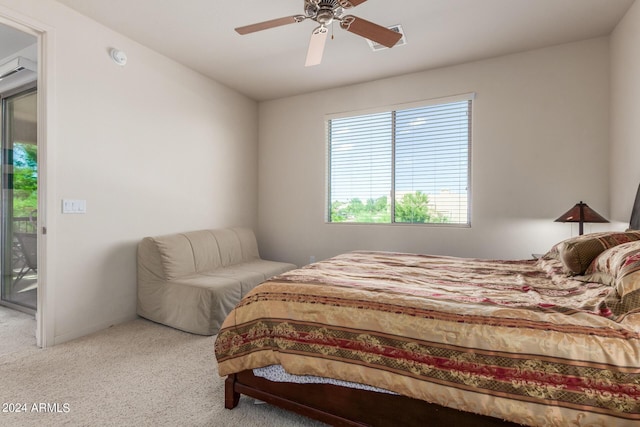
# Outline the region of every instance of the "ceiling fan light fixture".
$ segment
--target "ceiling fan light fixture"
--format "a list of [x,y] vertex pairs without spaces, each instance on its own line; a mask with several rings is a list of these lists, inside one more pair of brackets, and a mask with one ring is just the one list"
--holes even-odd
[[334,18],[334,14],[333,10],[327,9],[320,9],[316,15],[315,20],[322,25],[330,25]]

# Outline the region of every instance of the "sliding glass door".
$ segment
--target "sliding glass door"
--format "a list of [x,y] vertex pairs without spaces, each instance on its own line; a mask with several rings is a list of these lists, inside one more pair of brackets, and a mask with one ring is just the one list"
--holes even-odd
[[37,304],[37,195],[38,173],[37,138],[37,89],[33,86],[24,88],[15,93],[2,95],[2,119],[0,128],[2,140],[2,161],[1,165],[2,187],[0,228],[1,234],[0,250],[1,288],[0,303],[31,312],[35,311]]

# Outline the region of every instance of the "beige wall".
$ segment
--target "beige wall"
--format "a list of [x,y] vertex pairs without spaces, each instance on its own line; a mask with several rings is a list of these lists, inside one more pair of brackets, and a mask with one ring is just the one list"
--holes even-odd
[[637,163],[640,159],[640,17],[640,2],[636,1],[612,34],[611,39],[611,155],[610,163],[611,173],[610,189],[611,205],[611,216],[616,220],[628,223],[633,202],[640,180],[640,167]]
[[[609,49],[607,37],[590,40],[336,89],[261,103],[259,113],[259,237],[263,255],[301,265],[308,263],[310,255],[320,259],[353,249],[395,250],[462,256],[498,258],[527,258],[534,252],[544,252],[555,242],[572,234],[570,224],[553,223],[554,219],[582,199],[603,215],[608,216]],[[328,225],[324,223],[325,167],[324,114],[334,113],[474,92],[472,175],[472,228],[409,226]],[[586,226],[587,231],[598,229],[598,225]]]
[[[640,7],[636,4],[614,34],[610,52],[608,37],[273,101],[258,104],[50,0],[0,0],[0,14],[24,17],[49,29],[53,40],[50,55],[54,68],[50,74],[47,166],[42,172],[47,181],[46,254],[47,327],[50,342],[62,342],[135,316],[135,244],[143,236],[190,229],[236,225],[257,226],[262,256],[305,264],[313,254],[318,260],[353,248],[385,249],[467,256],[521,258],[547,249],[550,244],[577,231],[573,226],[551,222],[574,203],[583,199],[603,215],[625,221],[639,178],[631,156],[637,157],[637,108],[639,55],[632,44],[638,37]],[[324,114],[447,96],[475,91],[474,117],[472,229],[404,226],[330,225],[324,224],[325,162]],[[61,215],[61,198],[87,199],[87,215]],[[107,57],[110,46],[125,50],[130,63],[121,69]],[[608,171],[609,101],[612,105],[612,174]],[[609,91],[610,53],[613,90]]]
[[[49,35],[55,39],[49,53],[54,67],[48,88],[50,124],[47,137],[47,159],[42,171],[48,184],[46,217],[41,216],[49,231],[43,242],[47,249],[41,271],[48,271],[46,278],[47,305],[44,309],[48,344],[62,342],[134,317],[136,301],[136,244],[144,236],[196,229],[236,225],[257,226],[257,103],[142,46],[51,0],[0,0],[0,15],[19,16],[50,29]],[[62,198],[86,199],[88,212],[84,215],[61,215]],[[130,59],[125,67],[116,66],[107,53],[112,46],[124,50]]]

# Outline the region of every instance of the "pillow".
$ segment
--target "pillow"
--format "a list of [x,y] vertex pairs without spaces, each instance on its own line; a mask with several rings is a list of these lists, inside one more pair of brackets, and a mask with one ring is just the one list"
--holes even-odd
[[628,232],[609,232],[593,233],[568,239],[554,246],[550,252],[555,250],[557,254],[556,258],[562,262],[565,273],[576,275],[584,274],[585,271],[596,257],[605,250],[623,243],[640,240],[640,231],[630,231]]
[[[582,235],[572,237],[555,244],[542,258],[545,259],[560,259],[559,253],[559,249],[563,244],[568,243],[578,242],[583,240],[592,239],[600,236],[604,236],[614,233],[612,232],[596,232],[598,233],[593,233]],[[628,232],[632,230],[627,230]]]
[[640,241],[636,241],[618,245],[604,251],[599,255],[595,259],[585,272],[585,280],[592,281],[614,286],[619,296],[623,297],[640,288]]

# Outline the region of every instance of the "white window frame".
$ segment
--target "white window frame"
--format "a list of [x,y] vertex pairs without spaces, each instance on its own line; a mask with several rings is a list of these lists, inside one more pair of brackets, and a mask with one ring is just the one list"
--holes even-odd
[[[326,173],[325,180],[325,224],[371,225],[430,226],[439,226],[465,228],[471,228],[472,196],[472,146],[473,134],[472,129],[475,93],[466,93],[458,95],[450,96],[414,102],[361,110],[327,114],[325,116],[326,160],[325,169]],[[392,165],[390,194],[391,212],[391,222],[354,222],[350,221],[340,222],[331,221],[331,155],[330,124],[331,120],[381,113],[394,113],[398,111],[452,103],[469,101],[468,133],[467,186],[467,207],[466,222],[444,223],[437,223],[433,222],[427,223],[395,222],[395,195],[396,191],[395,174],[395,140],[392,144]]]

